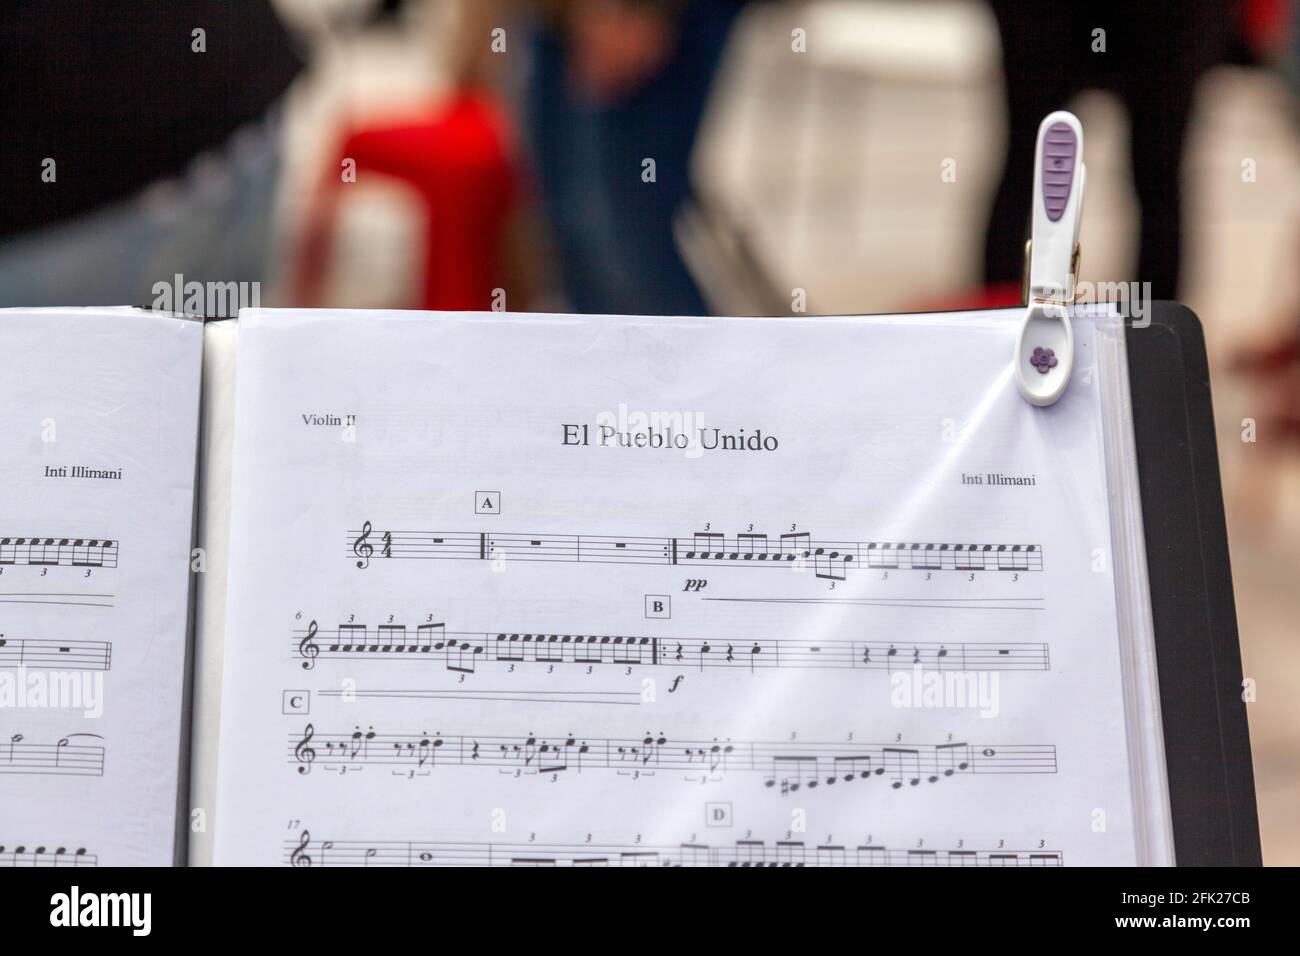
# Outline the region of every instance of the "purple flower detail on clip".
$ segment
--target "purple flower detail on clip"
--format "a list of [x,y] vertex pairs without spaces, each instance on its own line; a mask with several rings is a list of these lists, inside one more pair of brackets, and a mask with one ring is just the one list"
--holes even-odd
[[1059,362],[1051,348],[1035,347],[1030,360],[1031,364],[1037,369],[1040,374],[1046,374],[1052,368],[1056,367]]

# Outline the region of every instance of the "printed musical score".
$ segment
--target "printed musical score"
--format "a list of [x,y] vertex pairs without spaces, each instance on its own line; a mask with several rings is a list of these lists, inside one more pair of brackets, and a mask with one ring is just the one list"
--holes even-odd
[[84,776],[103,776],[105,751],[100,734],[77,733],[68,735],[52,743],[27,741],[23,734],[0,735],[0,774]]
[[348,555],[359,569],[369,568],[373,559],[472,560],[512,560],[659,565],[720,565],[731,567],[804,567],[820,578],[845,581],[848,570],[1002,571],[1023,572],[1043,570],[1042,547],[1036,544],[935,543],[896,541],[817,541],[807,531],[775,535],[745,533],[729,536],[709,531],[673,538],[466,532],[376,531],[368,520],[360,529],[347,531]]
[[107,539],[97,539],[37,537],[0,537],[0,565],[22,565],[47,567],[112,568],[117,567],[118,543]]
[[[0,698],[0,867],[172,866],[186,841],[176,822],[189,784],[190,755],[204,744],[189,728],[204,724],[191,705],[189,665],[200,660],[194,568],[198,495],[197,466],[209,457],[199,418],[204,331],[201,324],[140,309],[0,310],[0,352],[8,366],[0,380],[6,425],[0,433]],[[325,529],[341,528],[350,520],[343,511]],[[42,428],[39,442],[19,421]]]
[[[255,310],[239,356],[239,406],[230,477],[229,580],[206,616],[222,651],[220,732],[197,747],[222,823],[190,843],[222,865],[995,865],[1126,865],[1169,860],[1173,838],[1139,774],[1160,766],[1146,630],[1130,584],[1129,523],[1106,449],[1125,422],[1105,389],[1092,388],[1049,421],[1010,392],[1006,357],[1017,319],[1008,312],[771,325],[730,319],[545,316],[484,322]],[[681,450],[638,443],[637,434],[698,432],[706,423],[724,435],[779,439],[779,448]],[[939,335],[959,360],[938,388],[918,381],[915,368]],[[1124,331],[1118,322],[1098,340],[1092,313],[1077,315],[1078,347],[1104,364]],[[608,422],[629,443],[572,445],[571,434]],[[99,528],[95,520],[57,524],[31,513],[12,529]],[[14,637],[106,636],[78,629],[16,633]],[[553,357],[567,373],[537,378],[538,356]],[[1107,839],[1090,832],[1090,813],[1106,807]],[[482,356],[501,371],[485,389]]]
[[1061,867],[1064,863],[1062,852],[1051,850],[895,849],[877,845],[807,844],[802,841],[739,840],[723,847],[691,842],[668,847],[634,844],[582,844],[316,840],[304,829],[296,839],[284,841],[282,863],[296,867],[344,866],[361,867],[486,866],[703,867],[841,867],[854,866],[965,867]]
[[12,868],[37,867],[97,867],[98,858],[96,854],[88,853],[85,848],[71,848],[49,845],[14,845],[0,844],[0,867]]
[[719,778],[729,773],[761,773],[764,785],[784,794],[881,777],[894,790],[969,774],[1029,774],[1056,773],[1056,747],[1042,744],[1023,745],[954,743],[932,744],[900,744],[792,741],[770,742],[723,739],[677,741],[653,732],[631,739],[585,738],[570,734],[543,736],[448,735],[440,733],[390,734],[357,728],[350,733],[320,733],[309,722],[302,733],[289,736],[287,762],[304,776],[315,767],[346,772],[370,766],[383,767],[400,776],[428,776],[441,767],[492,768],[531,775],[612,771],[639,776],[668,771],[706,778]]
[[65,641],[22,639],[12,639],[0,633],[0,667],[51,668],[61,668],[109,671],[111,663],[112,642],[90,641]]
[[322,659],[375,659],[431,662],[455,673],[476,673],[480,668],[498,670],[521,664],[689,668],[699,670],[716,668],[741,669],[807,668],[893,671],[904,668],[963,671],[1007,671],[1046,670],[1050,668],[1048,644],[1019,642],[989,643],[772,639],[714,639],[520,631],[474,632],[448,631],[444,623],[367,625],[352,623],[321,630],[315,620],[293,633],[289,652],[309,671]]

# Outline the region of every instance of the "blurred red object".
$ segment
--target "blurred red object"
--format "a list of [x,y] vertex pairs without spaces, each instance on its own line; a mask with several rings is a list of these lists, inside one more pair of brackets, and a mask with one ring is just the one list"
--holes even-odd
[[506,230],[518,191],[518,175],[509,154],[508,122],[492,101],[465,91],[451,101],[432,105],[409,120],[356,128],[345,135],[309,214],[293,288],[295,306],[319,306],[329,264],[334,218],[341,189],[346,185],[340,172],[348,159],[354,161],[358,179],[368,173],[377,173],[411,185],[421,197],[426,217],[426,243],[420,308],[442,310],[490,310],[494,290],[505,287]]
[[1249,49],[1258,57],[1268,59],[1285,50],[1289,39],[1292,8],[1296,0],[1246,0],[1242,9],[1242,30],[1243,38]]
[[1231,358],[1229,368],[1235,373],[1249,376],[1255,391],[1255,404],[1259,410],[1257,415],[1261,436],[1281,437],[1294,443],[1300,442],[1300,330],[1274,340],[1258,348],[1239,352]]

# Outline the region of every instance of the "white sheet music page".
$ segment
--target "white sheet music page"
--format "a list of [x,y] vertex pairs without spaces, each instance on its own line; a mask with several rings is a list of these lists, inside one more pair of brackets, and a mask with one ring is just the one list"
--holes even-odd
[[1033,409],[1018,394],[1011,371],[1016,314],[760,320],[255,311],[241,316],[228,619],[215,838],[215,862],[285,865],[598,864],[1049,866],[1136,862],[1139,858],[1130,775],[1092,325],[1078,321],[1075,381],[1057,406]]
[[0,866],[172,865],[175,852],[202,335],[199,323],[123,309],[0,311],[0,349],[5,369],[0,385],[0,788]]

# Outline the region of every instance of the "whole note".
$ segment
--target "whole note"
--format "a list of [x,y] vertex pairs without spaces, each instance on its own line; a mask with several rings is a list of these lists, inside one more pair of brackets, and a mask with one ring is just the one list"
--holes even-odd
[[299,644],[299,651],[304,659],[302,665],[302,669],[312,669],[320,650],[314,639],[318,632],[318,626],[316,621],[312,620],[309,624],[308,630],[306,635]]
[[314,727],[310,723],[306,726],[303,738],[295,745],[294,755],[299,764],[297,773],[305,775],[309,773],[311,766],[315,759],[316,753],[310,743],[314,735]]
[[310,843],[310,836],[309,831],[305,830],[301,833],[299,845],[292,852],[290,856],[290,862],[293,867],[312,866],[312,860],[306,851]]
[[361,533],[354,541],[352,547],[353,554],[357,557],[356,567],[360,569],[367,569],[375,548],[368,541],[373,526],[367,520],[363,525]]

